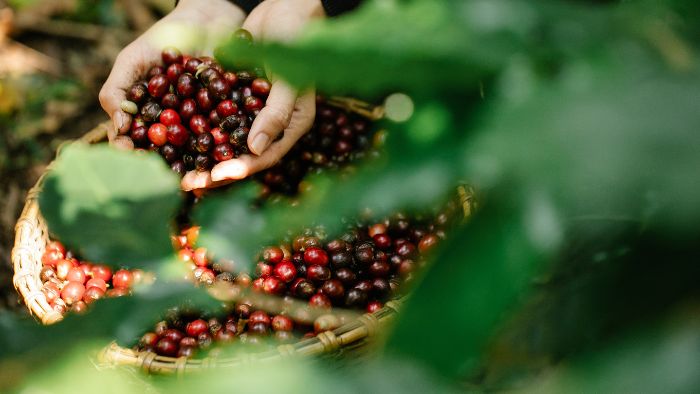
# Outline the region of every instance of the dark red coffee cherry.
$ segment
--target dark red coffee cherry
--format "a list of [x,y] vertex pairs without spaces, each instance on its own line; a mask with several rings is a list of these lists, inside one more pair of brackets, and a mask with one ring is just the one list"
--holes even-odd
[[211,169],[213,165],[212,159],[208,156],[206,155],[200,154],[195,157],[195,168],[196,170],[201,172],[203,171],[207,171]]
[[159,355],[172,357],[177,355],[178,349],[176,342],[175,342],[170,339],[166,338],[162,338],[157,342],[156,347],[156,351]]
[[304,260],[307,264],[314,265],[319,265],[324,266],[328,265],[328,256],[326,252],[322,249],[318,247],[307,247],[304,252]]
[[185,127],[180,124],[174,124],[167,127],[167,141],[171,144],[175,146],[183,146],[187,141],[189,137],[189,133]]
[[172,145],[167,143],[160,148],[160,153],[163,158],[169,163],[171,163],[175,161],[179,158],[179,153],[175,147]]
[[249,133],[249,128],[245,127],[238,127],[231,132],[230,137],[230,142],[234,147],[241,148],[247,146],[247,140]]
[[234,158],[234,152],[233,148],[230,144],[226,143],[222,143],[215,146],[213,154],[214,159],[218,162],[226,161]]
[[195,58],[193,57],[186,61],[185,66],[185,70],[189,73],[193,75],[197,73],[199,67],[202,63],[202,62],[199,58]]
[[163,97],[168,91],[169,87],[169,82],[166,76],[162,74],[154,75],[149,81],[148,86],[148,91],[150,95],[154,97],[159,98]]
[[336,271],[335,272],[335,277],[339,280],[345,285],[348,286],[355,283],[357,279],[355,272],[348,268],[341,268]]
[[307,268],[307,278],[312,281],[321,282],[330,279],[331,274],[329,269],[327,267],[319,265],[309,265]]
[[209,327],[206,321],[202,319],[197,319],[187,324],[186,328],[186,332],[188,336],[193,337],[198,337],[200,334],[208,331]]
[[172,63],[166,70],[166,76],[169,82],[173,85],[177,85],[178,80],[180,76],[185,72],[184,66],[179,63]]
[[196,148],[199,153],[206,153],[213,149],[214,143],[213,136],[209,133],[205,133],[199,134],[196,139]]
[[131,101],[137,104],[139,104],[145,99],[148,92],[146,84],[142,83],[137,83],[132,85],[126,93],[127,100]]
[[257,97],[253,96],[249,96],[244,99],[244,106],[246,111],[250,113],[261,110],[263,106],[263,104],[262,100]]
[[283,293],[285,289],[285,285],[281,280],[276,277],[269,277],[264,279],[263,286],[263,292],[270,294],[279,294]]
[[273,270],[273,274],[279,279],[285,283],[290,282],[296,277],[297,272],[296,268],[292,262],[288,260],[284,260],[275,265]]
[[208,89],[211,94],[215,97],[220,100],[225,100],[230,92],[230,88],[227,82],[223,78],[215,77],[209,81]]
[[266,325],[270,325],[271,323],[271,319],[267,313],[261,310],[258,310],[252,313],[251,313],[249,318],[248,321],[249,324],[262,323]]
[[161,112],[159,119],[160,123],[165,124],[163,125],[168,126],[181,123],[181,120],[179,115],[175,110],[171,109],[166,109]]
[[192,97],[196,93],[197,89],[197,82],[194,76],[188,73],[185,73],[180,75],[177,81],[176,91],[180,96],[187,97]]
[[335,279],[326,280],[322,285],[320,289],[323,293],[331,299],[335,300],[343,298],[345,294],[344,288],[342,284],[339,280]]
[[204,116],[200,115],[195,115],[191,117],[189,122],[190,130],[196,134],[208,133],[210,129],[209,123]]
[[271,86],[270,82],[264,78],[257,78],[251,82],[251,87],[252,93],[257,96],[263,98],[267,98],[270,92]]
[[180,105],[180,101],[177,95],[173,93],[166,93],[161,100],[161,106],[164,108],[169,109],[173,109],[177,110],[178,109]]
[[293,294],[300,298],[304,299],[308,299],[316,293],[316,289],[314,285],[306,279],[302,278],[297,278],[291,283],[293,283],[290,288]]
[[309,305],[316,308],[330,309],[332,305],[330,299],[326,296],[324,294],[318,293],[311,297],[309,301]]
[[182,53],[178,49],[174,47],[167,47],[162,50],[161,54],[161,58],[164,64],[169,65],[175,63],[181,63],[183,59]]
[[345,305],[349,307],[363,307],[366,303],[368,298],[367,293],[357,288],[353,288],[348,291],[345,300]]
[[224,72],[223,75],[224,80],[228,83],[231,88],[232,86],[232,88],[236,86],[238,82],[238,79],[236,73],[232,72]]

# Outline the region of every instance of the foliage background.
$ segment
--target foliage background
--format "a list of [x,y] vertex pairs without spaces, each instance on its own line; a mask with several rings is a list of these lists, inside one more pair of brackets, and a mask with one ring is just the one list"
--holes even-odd
[[[315,221],[337,228],[340,215],[350,215],[368,206],[379,214],[400,208],[409,209],[437,202],[457,181],[467,180],[478,188],[482,205],[476,216],[439,251],[375,361],[338,369],[303,363],[199,376],[182,382],[145,378],[121,370],[96,373],[85,366],[84,352],[108,338],[130,339],[167,304],[184,297],[207,304],[207,297],[185,286],[158,285],[131,298],[100,303],[86,318],[71,317],[58,326],[44,329],[10,314],[0,314],[0,325],[6,333],[0,348],[5,373],[31,388],[68,389],[77,378],[89,375],[90,382],[116,391],[145,386],[158,391],[229,388],[233,380],[245,391],[264,380],[272,391],[407,391],[492,390],[604,392],[696,392],[700,386],[698,251],[700,186],[695,173],[700,168],[698,34],[695,24],[700,7],[691,1],[465,1],[372,1],[353,16],[314,26],[295,44],[242,47],[230,42],[217,53],[224,63],[263,58],[282,75],[300,86],[314,81],[322,89],[379,97],[398,90],[411,95],[416,108],[408,122],[388,123],[387,159],[361,170],[342,184],[331,176],[314,180],[314,194],[293,210],[276,206],[260,211],[248,211],[249,190],[240,187],[202,204],[195,213],[205,230],[201,238],[220,256],[243,256],[284,229]],[[97,150],[77,147],[68,154],[41,201],[51,225],[67,237],[75,236],[78,222],[60,213],[66,200],[94,224],[116,219],[99,216],[105,202],[61,199],[76,191],[75,170]],[[135,203],[168,194],[167,185],[149,181],[168,177],[165,167],[146,172]],[[115,263],[123,257],[101,240],[83,251]],[[157,258],[130,255],[134,264],[159,266]],[[140,166],[121,166],[115,177],[132,178]],[[48,353],[60,363],[29,364]],[[77,332],[82,340],[58,344],[44,337],[74,339]],[[118,219],[128,221],[135,213],[125,208]],[[122,198],[119,181],[110,191]],[[93,169],[97,175],[110,170],[108,165]],[[271,369],[280,379],[268,380]],[[124,156],[106,161],[132,160]],[[155,219],[143,226],[159,226]]]

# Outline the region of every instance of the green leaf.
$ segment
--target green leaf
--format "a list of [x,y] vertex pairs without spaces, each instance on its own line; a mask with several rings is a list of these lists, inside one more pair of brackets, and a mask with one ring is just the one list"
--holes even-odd
[[63,150],[45,180],[39,200],[42,214],[46,218],[50,231],[84,258],[93,261],[135,266],[151,264],[173,253],[170,238],[171,226],[181,202],[178,178],[158,156],[136,152],[121,152],[105,145],[93,146],[73,144]]

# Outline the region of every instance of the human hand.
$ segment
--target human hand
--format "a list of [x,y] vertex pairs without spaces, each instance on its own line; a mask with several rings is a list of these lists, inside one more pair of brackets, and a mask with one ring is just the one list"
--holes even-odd
[[[268,77],[273,84],[265,105],[253,122],[247,141],[251,154],[245,154],[233,159],[219,163],[209,172],[192,171],[186,174],[182,181],[181,187],[187,191],[220,186],[241,179],[272,166],[280,160],[291,148],[312,126],[315,116],[315,93],[312,88],[301,93],[268,71]],[[324,17],[325,13],[320,0],[265,0],[253,10],[243,24],[243,28],[251,32],[255,39],[263,40],[289,41],[312,19]],[[284,133],[281,139],[274,141],[282,131]]]
[[145,75],[150,68],[161,63],[161,49],[168,46],[175,46],[189,53],[193,51],[205,53],[211,52],[217,41],[240,26],[245,17],[244,11],[227,0],[200,1],[196,0],[181,0],[173,11],[156,23],[147,31],[122,50],[117,57],[111,72],[99,94],[99,100],[103,108],[111,118],[114,126],[108,133],[109,142],[120,148],[129,149],[134,148],[131,139],[121,135],[128,132],[132,120],[131,115],[121,109],[121,102],[125,100],[126,90]]

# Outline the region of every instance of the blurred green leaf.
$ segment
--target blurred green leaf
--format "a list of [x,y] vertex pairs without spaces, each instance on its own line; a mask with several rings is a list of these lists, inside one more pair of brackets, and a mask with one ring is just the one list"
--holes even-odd
[[155,263],[173,253],[170,238],[171,225],[181,202],[177,177],[158,156],[136,152],[122,152],[105,145],[93,146],[73,144],[63,150],[45,181],[39,200],[42,214],[46,218],[50,231],[70,247],[76,249],[83,258],[93,261],[142,266]]
[[630,333],[595,352],[590,352],[553,370],[542,379],[523,392],[558,393],[574,390],[578,393],[601,393],[605,392],[650,393],[668,392],[679,393],[694,393],[700,386],[700,376],[697,372],[700,365],[700,322],[696,304],[659,328],[657,323],[646,329]]

